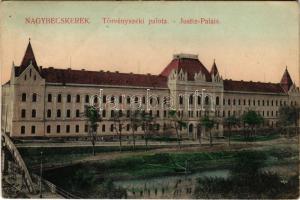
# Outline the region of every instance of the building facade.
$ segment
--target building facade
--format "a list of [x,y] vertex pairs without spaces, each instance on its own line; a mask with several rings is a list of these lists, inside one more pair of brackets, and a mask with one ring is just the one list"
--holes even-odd
[[[187,121],[188,129],[180,129],[183,137],[197,138],[199,131],[198,127],[200,119],[205,115],[216,118],[218,122],[214,129],[214,134],[221,136],[223,132],[222,119],[232,115],[240,116],[249,110],[253,110],[259,113],[265,118],[266,126],[276,126],[278,119],[280,106],[287,105],[300,105],[300,91],[293,82],[287,69],[285,70],[280,83],[268,83],[247,81],[223,80],[214,61],[210,71],[202,64],[197,55],[183,54],[174,55],[172,61],[162,71],[159,75],[124,73],[104,71],[94,71],[66,69],[46,68],[38,66],[30,41],[20,66],[12,64],[10,80],[2,86],[2,130],[8,132],[11,137],[19,138],[44,137],[86,137],[88,130],[87,121],[84,115],[85,106],[94,103],[100,106],[102,119],[97,130],[97,135],[101,137],[115,137],[114,124],[111,119],[115,112],[121,112],[128,117],[133,104],[137,103],[141,109],[145,110],[155,117],[158,127],[157,134],[163,134],[169,122],[168,115],[168,109],[177,109],[178,116]],[[129,137],[131,134],[129,122],[125,122],[123,133],[124,137]],[[143,135],[142,127],[137,128],[137,134]]]

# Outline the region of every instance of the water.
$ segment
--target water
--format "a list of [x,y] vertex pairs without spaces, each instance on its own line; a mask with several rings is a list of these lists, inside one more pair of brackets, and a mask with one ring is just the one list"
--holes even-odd
[[227,178],[229,175],[229,170],[210,170],[212,171],[207,171],[186,175],[167,176],[165,177],[147,179],[127,180],[114,182],[116,185],[127,189],[128,198],[191,198],[196,185],[197,179],[203,177],[218,177]]

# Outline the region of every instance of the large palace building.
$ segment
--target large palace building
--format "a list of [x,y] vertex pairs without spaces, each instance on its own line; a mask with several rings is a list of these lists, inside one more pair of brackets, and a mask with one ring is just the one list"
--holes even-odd
[[[92,99],[95,103],[102,104],[102,120],[99,124],[97,131],[98,136],[105,137],[115,137],[114,124],[111,120],[111,116],[115,113],[115,108],[111,108],[107,105],[116,100],[122,113],[128,117],[131,108],[130,106],[136,98],[140,99],[141,107],[145,109],[156,118],[156,122],[159,124],[157,133],[163,133],[168,125],[168,109],[164,104],[168,98],[171,109],[176,109],[179,117],[187,121],[187,129],[180,130],[184,137],[197,138],[197,126],[202,116],[208,115],[217,119],[218,123],[214,126],[214,134],[221,136],[223,132],[222,120],[226,117],[233,115],[240,116],[249,110],[253,110],[261,114],[265,119],[265,126],[273,127],[277,125],[280,105],[300,105],[300,91],[293,82],[287,69],[283,73],[282,79],[277,83],[254,82],[250,81],[223,80],[214,61],[210,71],[202,64],[197,55],[183,54],[174,55],[173,59],[162,71],[159,75],[124,73],[105,71],[101,70],[95,71],[66,69],[44,68],[37,64],[30,41],[20,66],[12,65],[10,80],[2,86],[2,130],[9,133],[11,137],[17,138],[34,137],[86,137],[88,130],[87,120],[83,114],[86,106],[90,104]],[[123,134],[127,138],[131,133],[129,123],[124,127]],[[156,106],[152,105],[154,101],[149,100],[148,96],[155,97]],[[138,127],[137,134],[142,134],[142,128]]]

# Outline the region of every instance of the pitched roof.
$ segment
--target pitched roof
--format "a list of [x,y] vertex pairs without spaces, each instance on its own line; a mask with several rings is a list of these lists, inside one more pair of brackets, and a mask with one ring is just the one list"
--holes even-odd
[[39,72],[39,68],[36,61],[33,50],[29,39],[29,42],[23,58],[20,66],[18,69],[18,71],[16,71],[16,75],[20,75],[31,63],[38,72]]
[[162,76],[146,74],[121,73],[117,72],[92,71],[79,70],[63,69],[47,68],[43,68],[41,74],[46,80],[46,82],[55,83],[59,83],[66,84],[64,83],[83,84],[108,85],[129,86],[136,86],[156,88],[167,88],[167,78]]
[[215,60],[214,59],[214,62],[210,72],[210,74],[215,76],[219,73],[216,65]]
[[255,82],[249,81],[251,82],[245,81],[239,81],[229,80],[225,80],[223,81],[224,85],[224,90],[229,91],[238,91],[255,92],[274,93],[285,93],[284,89],[283,89],[279,83],[271,83]]
[[293,84],[293,82],[287,69],[288,68],[286,68],[281,80],[280,83],[284,90],[287,92]]
[[197,73],[201,72],[205,75],[206,79],[206,81],[211,81],[211,77],[210,74],[203,64],[197,59],[191,58],[174,58],[160,74],[162,76],[168,77],[172,70],[174,70],[174,69],[178,71],[181,69],[188,74],[187,75],[188,80],[194,80],[194,76],[196,72]]

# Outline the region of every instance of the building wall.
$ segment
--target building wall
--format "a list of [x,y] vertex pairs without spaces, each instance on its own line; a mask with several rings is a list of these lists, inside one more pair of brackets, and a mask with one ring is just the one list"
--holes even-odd
[[[180,131],[183,137],[197,138],[199,133],[197,127],[201,119],[205,114],[216,118],[219,121],[213,131],[215,135],[222,136],[223,131],[223,127],[222,123],[224,118],[233,115],[240,116],[245,112],[249,110],[254,110],[258,112],[266,119],[269,126],[275,125],[278,119],[279,111],[279,106],[295,104],[300,105],[300,97],[299,92],[296,88],[285,94],[273,93],[264,93],[224,91],[222,79],[217,76],[212,78],[213,82],[206,82],[201,74],[196,75],[195,81],[187,81],[187,75],[182,72],[173,72],[170,76],[168,82],[168,88],[148,88],[142,87],[86,85],[45,83],[45,81],[39,74],[31,64],[19,77],[11,77],[10,84],[2,85],[2,124],[5,124],[5,119],[7,115],[6,125],[8,131],[12,137],[29,137],[36,136],[57,137],[80,136],[87,136],[87,121],[84,115],[85,106],[91,102],[86,102],[86,96],[92,97],[96,95],[100,96],[100,89],[102,95],[107,97],[106,103],[107,105],[111,96],[117,97],[116,101],[122,95],[122,101],[120,108],[125,115],[130,108],[127,102],[127,96],[137,96],[141,98],[150,95],[158,96],[161,104],[164,97],[173,96],[173,101],[174,109],[178,109],[178,116],[188,122],[188,128]],[[111,137],[116,136],[115,131],[110,130],[113,123],[111,119],[111,109],[105,106],[104,109],[106,114],[99,126],[97,130],[98,137]],[[153,108],[156,103],[153,103],[151,110],[154,117],[159,112],[156,122],[160,124],[160,135],[164,132],[163,127],[169,123],[167,116],[167,109],[161,106]],[[126,137],[131,135],[131,129],[127,129],[129,122],[125,120],[122,134]],[[194,91],[198,91],[201,98],[200,105],[199,103]],[[139,127],[136,133],[138,135],[143,135],[142,127]],[[146,105],[150,106],[150,102],[142,103],[142,108],[146,110]],[[183,103],[180,103],[179,95],[184,95]],[[205,105],[205,98],[208,98],[209,104]],[[98,104],[104,103],[102,99],[98,99]],[[202,126],[201,131],[203,135],[206,135]],[[22,110],[25,110],[25,116],[22,116]],[[36,101],[32,100],[35,93]],[[61,101],[59,101],[59,95],[61,95]],[[35,110],[35,116],[33,116],[33,110]],[[22,99],[25,94],[26,100]],[[189,98],[193,98],[192,103]]]

